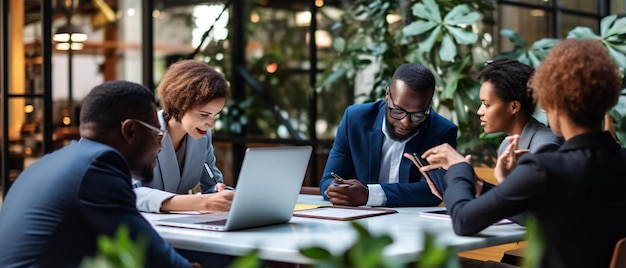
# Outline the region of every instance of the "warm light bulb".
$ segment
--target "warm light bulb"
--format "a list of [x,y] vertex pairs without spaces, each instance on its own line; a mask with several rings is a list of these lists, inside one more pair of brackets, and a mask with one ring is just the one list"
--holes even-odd
[[70,125],[71,123],[71,118],[68,116],[64,116],[66,117],[63,117],[62,123],[65,125]]
[[31,104],[27,104],[26,106],[25,104],[24,111],[24,112],[28,114],[28,113],[32,113],[34,110],[34,106]]
[[266,71],[269,73],[275,73],[277,71],[278,67],[277,63],[273,63],[269,64],[266,68]]

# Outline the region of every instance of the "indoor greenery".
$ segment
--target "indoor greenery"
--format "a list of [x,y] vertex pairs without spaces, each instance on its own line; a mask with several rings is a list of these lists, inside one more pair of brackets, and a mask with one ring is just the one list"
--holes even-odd
[[[593,30],[588,27],[579,26],[569,31],[566,38],[586,38],[595,39],[602,43],[608,50],[610,55],[614,59],[622,74],[622,85],[625,83],[624,76],[626,72],[626,18],[619,18],[615,15],[609,15],[602,19],[600,25],[600,35],[596,34]],[[515,58],[522,62],[532,66],[537,67],[553,47],[560,39],[548,38],[541,39],[535,42],[528,48],[528,42],[522,38],[519,34],[512,30],[504,29],[499,33],[510,40],[514,45],[513,50],[501,53],[495,57]],[[616,136],[622,145],[626,139],[626,89],[623,89],[618,103],[613,109],[609,111],[606,118],[615,130]]]
[[[489,42],[485,42],[484,34],[481,29],[481,18],[483,13],[493,9],[494,0],[472,1],[455,0],[449,1],[419,0],[358,0],[351,3],[342,17],[332,28],[334,37],[333,46],[337,54],[333,58],[318,86],[327,90],[333,90],[332,84],[341,79],[347,79],[352,87],[367,87],[367,101],[372,101],[383,97],[388,83],[394,70],[404,62],[413,62],[423,64],[434,72],[437,84],[433,105],[434,109],[443,115],[453,119],[459,127],[458,150],[478,156],[477,162],[492,165],[499,140],[484,136],[475,112],[479,106],[480,102],[478,95],[480,85],[476,78],[478,69],[489,59]],[[372,65],[377,66],[369,77],[373,80],[368,85],[359,84],[359,74]],[[397,15],[397,21],[389,20]]]
[[458,267],[456,255],[453,249],[448,246],[441,246],[436,243],[434,234],[427,232],[424,233],[424,252],[412,262],[408,264],[400,262],[396,259],[388,258],[383,255],[384,248],[394,242],[389,235],[385,234],[376,235],[371,233],[356,221],[352,221],[351,224],[357,233],[357,240],[348,248],[344,252],[334,255],[326,249],[319,247],[315,247],[305,248],[300,250],[301,254],[309,258],[314,260],[314,267],[322,268],[341,267],[359,267],[363,268],[372,267],[396,267],[451,268]]
[[138,238],[134,240],[130,237],[128,229],[125,225],[122,225],[117,229],[115,237],[111,238],[105,235],[100,235],[98,238],[98,252],[96,256],[92,257],[86,257],[81,264],[80,267],[89,268],[117,268],[121,267],[128,268],[140,268],[144,267],[145,255],[148,244],[148,240],[143,236],[138,236]]
[[[330,64],[317,86],[329,90],[336,80],[347,79],[351,87],[368,87],[367,100],[371,101],[384,97],[386,87],[394,69],[404,62],[420,63],[434,71],[437,83],[433,106],[436,111],[456,122],[459,127],[458,151],[476,156],[473,163],[493,166],[497,146],[503,134],[485,135],[475,113],[479,105],[479,82],[476,78],[478,72],[487,60],[497,57],[516,58],[523,62],[536,67],[559,39],[547,38],[536,41],[528,48],[528,43],[512,30],[504,29],[499,33],[515,45],[514,50],[493,56],[492,41],[486,37],[482,31],[483,16],[493,9],[494,1],[467,1],[459,0],[445,1],[423,0],[356,0],[350,5],[340,20],[332,28],[334,34],[333,47],[338,55],[330,60]],[[568,33],[567,38],[593,38],[601,40],[623,71],[626,63],[625,19],[612,15],[602,19],[599,36],[587,27],[577,27]],[[626,97],[621,97],[619,103],[609,114],[618,137],[623,142],[626,138]],[[377,67],[371,76],[373,81],[368,85],[359,84],[359,74],[372,65]],[[395,14],[400,14],[397,22],[388,19]],[[537,113],[540,121],[544,115]]]

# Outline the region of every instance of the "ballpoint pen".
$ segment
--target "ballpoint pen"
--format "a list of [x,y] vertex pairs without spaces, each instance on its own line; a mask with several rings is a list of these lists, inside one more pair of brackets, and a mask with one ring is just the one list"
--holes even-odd
[[343,180],[343,178],[337,174],[333,172],[330,173],[331,175],[332,176],[336,179]]
[[214,182],[217,185],[219,183],[215,178],[208,164],[205,161],[204,166],[209,176]]
[[[208,164],[205,161],[204,166],[210,178],[214,181],[215,185],[222,182],[220,182],[215,178],[215,177]],[[228,190],[234,191],[236,189],[230,186],[225,186],[225,189]],[[217,189],[216,190],[217,192]]]
[[[336,179],[339,180],[343,180],[341,181],[345,180],[340,176],[337,174],[333,172],[329,173]],[[333,186],[338,187],[340,186],[343,187],[347,188],[350,187],[350,184],[344,184],[334,183]]]

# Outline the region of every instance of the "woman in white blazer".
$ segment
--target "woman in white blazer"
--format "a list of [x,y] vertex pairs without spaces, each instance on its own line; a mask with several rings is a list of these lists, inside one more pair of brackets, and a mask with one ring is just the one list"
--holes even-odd
[[[212,144],[211,131],[215,123],[215,119],[223,108],[229,95],[228,83],[220,73],[207,64],[193,60],[183,60],[173,64],[169,67],[157,89],[159,100],[163,109],[158,114],[161,125],[166,128],[167,134],[162,143],[162,149],[158,155],[152,181],[148,183],[134,182],[138,210],[146,212],[183,211],[229,211],[234,191],[227,190],[223,182],[222,174],[215,164],[216,160]],[[202,195],[192,195],[186,194],[199,183],[201,187]]]

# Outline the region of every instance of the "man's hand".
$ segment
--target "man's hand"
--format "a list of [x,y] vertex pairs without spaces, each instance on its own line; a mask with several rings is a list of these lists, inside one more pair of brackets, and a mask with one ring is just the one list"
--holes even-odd
[[365,205],[367,202],[369,194],[369,190],[366,185],[361,184],[358,180],[354,179],[334,179],[329,186],[325,192],[325,194],[333,205],[358,206]]

